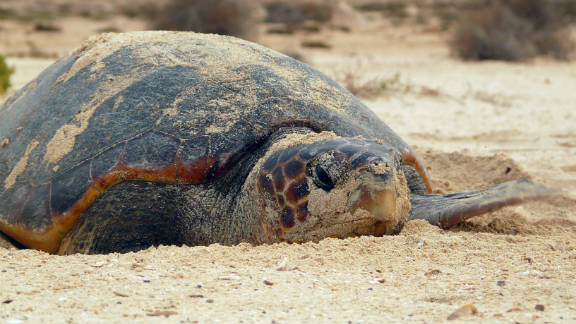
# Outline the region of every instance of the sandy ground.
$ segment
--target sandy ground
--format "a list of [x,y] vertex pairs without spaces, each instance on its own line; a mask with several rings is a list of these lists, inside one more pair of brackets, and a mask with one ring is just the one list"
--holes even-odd
[[[129,254],[55,256],[36,251],[0,249],[0,323],[58,322],[151,322],[196,323],[201,322],[274,323],[472,322],[565,323],[576,321],[576,90],[576,65],[542,60],[524,64],[488,63],[464,63],[451,59],[439,35],[406,29],[381,32],[329,35],[333,50],[310,50],[304,53],[313,65],[335,77],[351,69],[361,78],[387,80],[398,74],[391,91],[365,101],[386,122],[418,150],[431,170],[437,192],[473,189],[503,181],[525,177],[565,191],[551,200],[513,207],[475,219],[447,232],[422,222],[410,222],[399,236],[363,237],[343,240],[329,239],[317,243],[259,246],[160,247]],[[52,61],[47,59],[10,58],[9,62],[16,67],[15,88],[22,86]],[[276,49],[291,48],[289,40],[276,35],[262,41]]]

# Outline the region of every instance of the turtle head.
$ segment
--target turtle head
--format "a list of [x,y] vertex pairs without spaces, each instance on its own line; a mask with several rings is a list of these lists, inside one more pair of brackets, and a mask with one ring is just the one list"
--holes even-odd
[[290,242],[316,241],[328,237],[345,237],[363,235],[378,235],[398,233],[408,220],[421,219],[444,228],[456,225],[469,218],[507,206],[550,197],[558,192],[525,179],[506,182],[480,190],[445,194],[432,194],[428,175],[417,157],[409,151],[401,152],[383,142],[356,138],[344,138],[331,136],[322,138],[322,133],[286,138],[271,146],[268,152],[253,171],[254,186],[250,186],[250,203],[260,204],[252,207],[265,218],[263,222],[268,241],[284,240]]
[[308,142],[304,142],[278,149],[265,157],[258,171],[257,185],[263,213],[281,239],[292,242],[300,242],[328,237],[344,237],[368,234],[380,235],[398,232],[408,217],[410,206],[409,190],[401,166],[401,154],[385,144],[363,139],[338,137]]

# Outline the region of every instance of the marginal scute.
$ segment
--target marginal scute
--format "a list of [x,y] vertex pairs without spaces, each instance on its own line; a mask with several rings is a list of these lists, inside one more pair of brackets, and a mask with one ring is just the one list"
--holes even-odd
[[192,183],[196,184],[200,183],[204,183],[209,179],[209,175],[214,173],[215,168],[214,167],[217,162],[215,158],[211,157],[202,157],[196,160],[187,161],[177,160],[176,163],[177,177],[176,182],[185,183]]

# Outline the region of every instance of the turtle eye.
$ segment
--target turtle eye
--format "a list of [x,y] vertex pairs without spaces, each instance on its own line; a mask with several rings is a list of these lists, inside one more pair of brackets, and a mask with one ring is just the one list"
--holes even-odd
[[316,165],[314,169],[314,174],[313,181],[316,186],[328,192],[329,191],[334,188],[334,183],[327,172],[326,171],[322,166],[318,165]]

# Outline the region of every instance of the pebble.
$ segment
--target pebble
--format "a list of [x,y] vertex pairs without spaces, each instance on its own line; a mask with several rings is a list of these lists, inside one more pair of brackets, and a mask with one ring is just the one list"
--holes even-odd
[[476,307],[472,304],[469,304],[462,306],[455,311],[447,317],[447,320],[454,320],[459,318],[463,316],[472,315],[474,315],[478,313],[478,311]]
[[112,292],[117,296],[122,297],[129,297],[129,295],[127,294],[115,291]]
[[270,281],[266,280],[263,281],[265,285],[270,286],[274,285],[274,283]]

